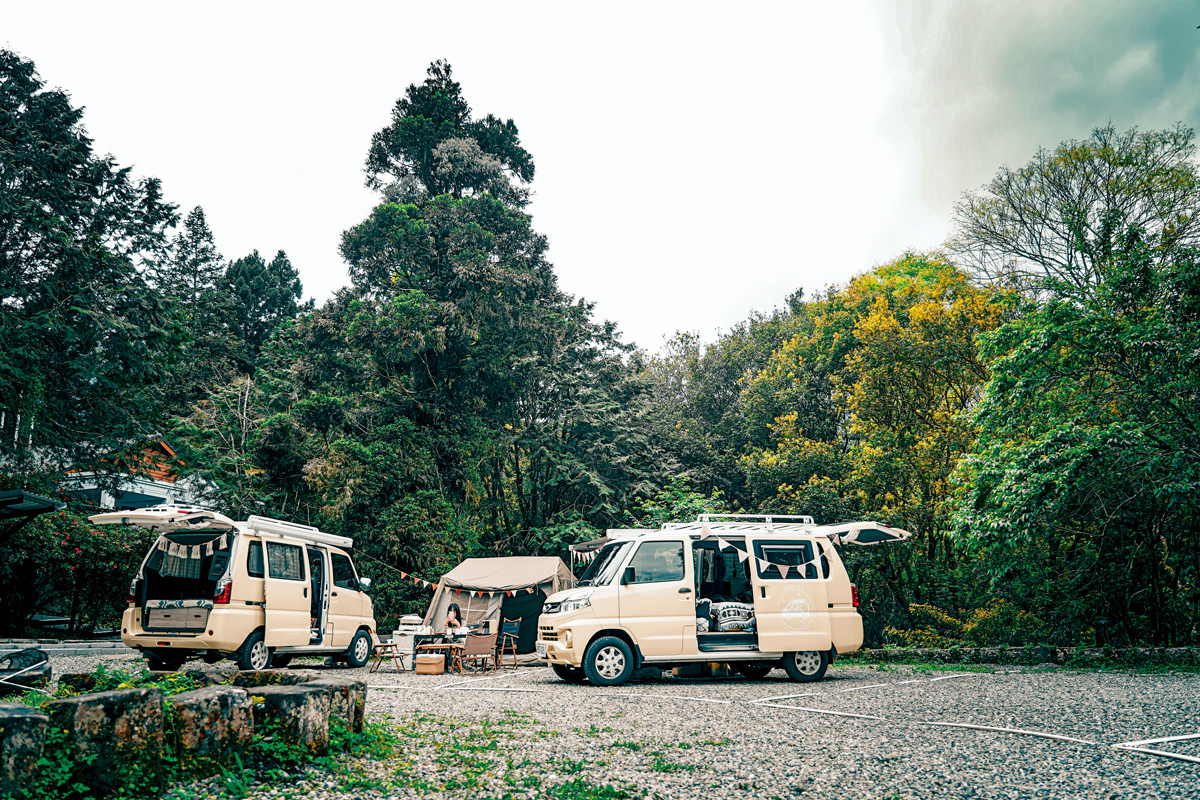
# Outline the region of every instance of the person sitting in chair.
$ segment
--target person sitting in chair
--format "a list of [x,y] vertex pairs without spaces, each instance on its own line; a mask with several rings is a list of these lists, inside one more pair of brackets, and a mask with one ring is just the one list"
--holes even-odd
[[461,614],[458,604],[452,603],[449,607],[447,616],[445,622],[445,631],[448,635],[458,628],[463,626],[464,622],[462,620]]

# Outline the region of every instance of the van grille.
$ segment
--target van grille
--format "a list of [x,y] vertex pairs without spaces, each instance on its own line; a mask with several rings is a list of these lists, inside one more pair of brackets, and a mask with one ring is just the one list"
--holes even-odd
[[539,638],[543,641],[558,641],[558,632],[549,626],[539,626]]

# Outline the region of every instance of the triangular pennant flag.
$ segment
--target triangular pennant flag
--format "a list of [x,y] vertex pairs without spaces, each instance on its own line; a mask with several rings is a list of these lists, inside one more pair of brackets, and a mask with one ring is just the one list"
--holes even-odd
[[527,593],[531,593],[530,594],[534,593],[535,590],[534,587],[530,587],[527,589]]
[[702,523],[701,530],[701,539],[707,538],[713,535],[711,531],[707,527],[706,525]]
[[720,549],[726,549],[731,546],[730,543],[724,540],[717,536],[717,542]]
[[740,550],[736,550],[739,562],[745,562],[750,555],[745,551]]
[[399,572],[399,573],[402,578],[406,578],[409,577],[408,574],[402,571]]
[[437,583],[432,583],[427,585],[431,586],[431,587],[436,590],[437,589],[439,584]]

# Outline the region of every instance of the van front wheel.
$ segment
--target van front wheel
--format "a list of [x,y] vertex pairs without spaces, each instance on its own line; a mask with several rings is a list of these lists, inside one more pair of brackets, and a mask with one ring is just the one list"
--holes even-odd
[[245,670],[258,671],[266,669],[270,664],[272,657],[272,649],[265,645],[263,632],[259,631],[250,635],[239,652],[236,660],[240,669]]
[[599,638],[590,645],[586,652],[583,665],[586,676],[593,685],[602,686],[622,685],[628,680],[633,670],[633,656],[629,644],[616,637],[608,636]]
[[791,679],[798,682],[812,682],[819,681],[826,673],[829,663],[829,654],[825,651],[799,651],[784,654],[783,667]]
[[359,630],[352,640],[345,654],[345,659],[349,666],[354,667],[363,667],[368,661],[371,653],[372,647],[371,637],[364,631]]

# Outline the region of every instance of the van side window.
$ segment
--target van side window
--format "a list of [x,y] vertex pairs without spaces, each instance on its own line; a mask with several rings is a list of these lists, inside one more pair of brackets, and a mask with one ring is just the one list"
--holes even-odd
[[628,566],[634,569],[633,583],[644,583],[682,580],[684,576],[683,545],[681,542],[646,542],[641,544]]
[[305,580],[305,568],[301,546],[272,542],[267,542],[267,561],[270,578],[277,579],[301,581]]
[[337,553],[331,553],[333,581],[335,586],[351,590],[358,591],[359,587],[357,579],[352,563],[347,556]]
[[771,580],[787,578],[816,579],[820,577],[814,556],[812,541],[773,543],[768,544],[756,543],[757,566],[759,578]]
[[250,577],[254,577],[261,578],[265,576],[262,542],[252,541],[249,545],[247,556],[247,572]]

